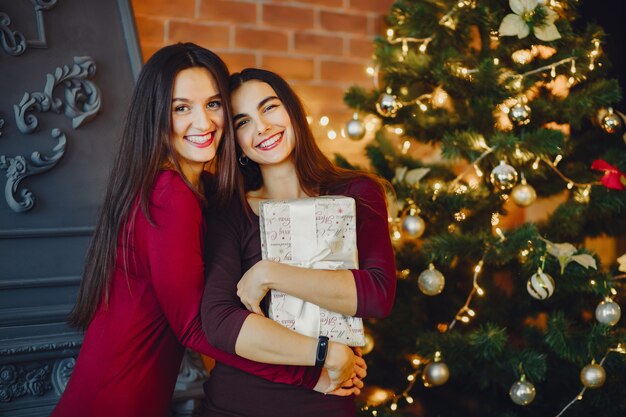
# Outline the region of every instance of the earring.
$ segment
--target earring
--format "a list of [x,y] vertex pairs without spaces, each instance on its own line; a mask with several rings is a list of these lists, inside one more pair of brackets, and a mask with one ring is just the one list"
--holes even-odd
[[238,161],[241,166],[246,166],[249,162],[249,158],[244,154],[243,154],[239,156]]

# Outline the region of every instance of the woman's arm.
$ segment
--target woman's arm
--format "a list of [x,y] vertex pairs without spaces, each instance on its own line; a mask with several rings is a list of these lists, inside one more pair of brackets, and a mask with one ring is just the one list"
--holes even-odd
[[[211,259],[208,265],[201,310],[203,327],[209,342],[221,350],[254,360],[268,363],[311,366],[315,364],[317,339],[298,334],[269,319],[253,314],[243,307],[236,293],[236,286],[242,273],[241,265],[243,256],[255,256],[243,253],[244,229],[248,221],[239,204],[234,204],[221,214],[209,217],[207,255]],[[361,363],[362,359],[355,356],[349,347],[331,342],[325,366],[333,378],[345,381],[352,374],[355,361]]]
[[203,332],[199,314],[201,297],[204,285],[203,240],[202,212],[197,198],[175,173],[163,173],[159,180],[152,199],[151,214],[154,225],[147,225],[143,232],[147,246],[147,253],[154,289],[166,319],[179,340],[184,346],[208,355],[219,361],[271,381],[305,386],[312,388],[319,379],[319,371],[311,368],[291,367],[283,367],[254,362],[219,350],[209,345]]
[[323,270],[303,268],[267,261],[261,261],[248,270],[238,285],[238,294],[246,308],[260,314],[259,302],[270,289],[275,289],[315,304],[332,311],[351,316],[380,318],[390,314],[396,290],[396,280],[395,259],[389,235],[386,205],[383,193],[373,181],[364,179],[355,181],[351,184],[346,194],[356,199],[357,242],[359,261],[359,270]]

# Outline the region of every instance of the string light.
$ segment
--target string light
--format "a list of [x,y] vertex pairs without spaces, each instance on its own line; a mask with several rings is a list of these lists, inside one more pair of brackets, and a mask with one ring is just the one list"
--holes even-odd
[[479,276],[484,264],[484,259],[483,257],[474,268],[473,281],[473,287],[470,293],[467,298],[465,303],[459,310],[456,314],[454,319],[448,324],[446,331],[449,331],[453,329],[457,321],[460,321],[464,323],[469,323],[470,319],[476,317],[476,312],[469,307],[474,295],[478,294],[480,296],[484,295],[484,290],[479,286],[478,281]]
[[[599,366],[602,366],[610,353],[614,352],[622,354],[626,354],[626,348],[622,343],[618,343],[616,347],[608,349],[604,356],[599,363]],[[588,388],[584,386],[579,393],[575,396],[573,400],[564,407],[555,417],[559,417],[563,415],[565,411],[578,401],[582,400],[584,394]]]

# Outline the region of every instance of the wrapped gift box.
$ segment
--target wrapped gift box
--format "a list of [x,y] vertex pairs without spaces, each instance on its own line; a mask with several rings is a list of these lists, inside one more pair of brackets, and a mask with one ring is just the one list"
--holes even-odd
[[[280,201],[272,200],[261,202],[259,212],[260,218],[262,258],[295,266],[318,269],[358,269],[358,260],[356,236],[355,202],[352,198],[340,196],[324,196],[322,197]],[[299,333],[314,337],[322,335],[327,336],[332,340],[352,346],[364,346],[363,319],[338,314],[279,291],[272,290],[269,311],[270,318]]]

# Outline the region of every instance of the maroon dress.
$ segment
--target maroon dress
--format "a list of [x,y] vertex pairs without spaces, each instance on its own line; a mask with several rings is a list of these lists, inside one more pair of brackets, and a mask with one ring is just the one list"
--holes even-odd
[[[201,310],[203,327],[210,342],[219,349],[233,353],[242,324],[250,313],[241,303],[236,294],[236,285],[244,273],[261,258],[259,219],[254,215],[248,218],[241,202],[234,202],[224,212],[209,217],[208,222],[210,232],[207,236],[207,277]],[[262,379],[224,364],[218,363],[205,387],[206,399],[206,417],[317,417],[321,415],[328,417],[353,417],[356,411],[353,397],[340,397],[322,394],[301,387],[277,384]],[[353,197],[356,201],[357,243],[360,269],[352,271],[355,280],[358,300],[356,317],[384,317],[390,313],[395,296],[396,284],[395,260],[389,236],[387,212],[383,194],[373,181],[365,178],[356,180],[332,190],[329,194]]]
[[[154,225],[149,222],[136,203],[133,209],[138,211],[135,220],[126,225],[126,230],[130,229],[130,238],[126,243],[121,232],[118,247],[117,264],[112,278],[109,304],[107,308],[101,303],[86,332],[83,344],[72,375],[65,391],[51,416],[58,417],[109,417],[166,416],[185,347],[207,354],[222,362],[277,382],[314,386],[320,374],[301,368],[260,364],[217,350],[208,344],[201,326],[199,310],[204,283],[204,224],[201,202],[175,171],[162,171],[157,177],[151,196],[150,211]],[[124,252],[126,248],[128,273],[123,270]]]

